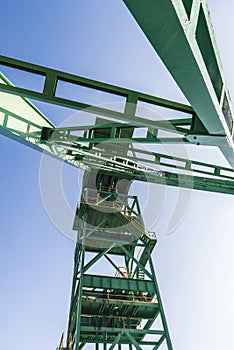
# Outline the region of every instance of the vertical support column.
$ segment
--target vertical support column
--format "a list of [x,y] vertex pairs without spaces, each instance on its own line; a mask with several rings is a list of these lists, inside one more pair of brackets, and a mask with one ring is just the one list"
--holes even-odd
[[133,93],[132,93],[128,95],[125,107],[125,109],[124,113],[129,117],[135,117],[137,106],[138,99],[138,95]]
[[147,250],[148,260],[152,276],[153,276],[153,281],[154,283],[157,296],[158,303],[159,305],[161,318],[165,334],[168,350],[173,350],[172,344],[167,324],[166,318],[163,307],[162,301],[160,295],[159,289],[153,264],[149,248],[147,248]]
[[83,236],[82,241],[80,246],[81,252],[81,256],[80,273],[78,291],[78,300],[77,311],[76,328],[75,345],[75,349],[73,350],[79,350],[80,336],[81,320],[82,302],[82,298],[83,278],[84,274],[85,254],[85,245],[86,231],[86,227],[88,215],[85,211],[83,219],[83,233],[82,231]]
[[73,310],[75,301],[75,295],[76,287],[78,276],[79,271],[80,267],[80,263],[81,255],[80,245],[77,241],[74,256],[74,268],[73,277],[72,288],[70,305],[69,318],[68,326],[67,339],[67,347],[69,347],[69,343],[71,342],[72,333],[71,332],[70,326],[72,319]]

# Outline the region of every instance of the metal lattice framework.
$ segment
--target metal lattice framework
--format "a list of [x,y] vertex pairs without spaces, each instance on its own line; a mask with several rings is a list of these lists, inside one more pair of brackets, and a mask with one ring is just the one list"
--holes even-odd
[[[105,349],[108,343],[112,350],[116,344],[134,345],[138,350],[143,345],[151,345],[159,347],[166,339],[168,350],[172,348],[152,261],[151,254],[156,243],[156,236],[146,231],[141,217],[139,205],[136,197],[117,194],[114,189],[110,190],[106,188],[97,191],[84,188],[81,204],[77,211],[74,226],[80,233],[75,252],[74,270],[67,343],[67,349],[77,349],[88,343],[95,343],[97,348],[102,343]],[[87,272],[99,262],[104,266],[109,263],[116,271],[115,277],[108,275],[94,275]],[[162,326],[155,329],[150,329],[157,318],[161,318]],[[119,267],[115,262],[115,257],[123,258],[123,266]],[[85,256],[90,252],[97,254],[85,263]],[[151,340],[143,339],[147,335],[154,336]]]
[[[168,350],[172,350],[172,345],[151,256],[157,240],[145,228],[137,197],[127,193],[133,180],[228,194],[234,194],[233,121],[229,95],[224,80],[207,7],[205,0],[160,0],[140,1],[123,0],[131,13],[187,98],[191,106],[126,89],[11,58],[0,56],[0,65],[31,73],[33,78],[39,76],[44,78],[42,91],[37,91],[15,86],[1,73],[0,78],[1,103],[0,108],[0,132],[5,136],[85,170],[81,199],[76,211],[73,229],[78,232],[74,260],[73,282],[66,345],[62,336],[58,350],[81,350],[86,344],[95,344],[97,350],[102,343],[105,350],[126,345],[131,349],[149,345],[155,350],[166,344]],[[149,146],[160,144],[188,144],[219,147],[232,168],[207,163],[151,150]],[[76,109],[97,117],[94,125],[57,127],[50,122],[27,98]],[[122,98],[122,111],[83,103],[78,96],[76,100],[62,96],[58,92],[58,85],[62,83],[83,87]],[[173,117],[155,120],[145,118],[139,107],[141,103],[173,112]],[[92,273],[92,268],[98,269],[102,262],[115,270],[116,275],[112,276],[107,268],[107,274]],[[141,144],[147,145],[146,149],[141,149]],[[122,266],[117,265],[121,259]]]

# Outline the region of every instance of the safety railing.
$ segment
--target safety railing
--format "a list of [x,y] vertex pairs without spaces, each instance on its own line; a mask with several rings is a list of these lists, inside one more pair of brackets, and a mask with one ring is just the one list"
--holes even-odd
[[157,299],[156,296],[150,296],[146,294],[143,292],[137,292],[139,293],[134,292],[130,292],[127,294],[117,294],[112,292],[106,291],[101,292],[85,291],[82,296],[83,300],[86,301],[94,301],[98,300],[107,301],[130,302],[134,302],[147,303],[153,304],[157,303]]

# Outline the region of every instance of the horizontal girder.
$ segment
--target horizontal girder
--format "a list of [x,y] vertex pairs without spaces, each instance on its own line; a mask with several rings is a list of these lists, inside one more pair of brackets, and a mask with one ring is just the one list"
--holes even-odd
[[219,147],[232,167],[234,167],[233,120],[229,95],[223,77],[219,56],[214,37],[213,29],[207,7],[206,1],[186,0],[177,1],[169,0],[153,0],[147,1],[147,7],[144,0],[133,1],[131,0],[123,0],[157,53],[173,77],[209,133],[223,135],[227,136],[225,146]]
[[[128,89],[115,86],[59,71],[49,68],[37,65],[3,56],[0,56],[0,65],[26,71],[36,75],[45,76],[43,91],[37,91],[10,85],[0,84],[0,91],[7,93],[30,98],[78,110],[84,110],[89,113],[108,117],[117,120],[134,123],[136,125],[150,127],[154,127],[154,121],[137,115],[136,113],[138,102],[144,102],[156,106],[184,113],[190,116],[194,115],[194,111],[191,107],[184,104],[171,101]],[[124,112],[119,112],[108,108],[93,106],[77,101],[71,98],[70,99],[58,96],[57,91],[58,84],[60,81],[67,83],[92,89],[104,92],[111,95],[122,96],[124,105]]]
[[[180,137],[167,138],[163,141],[180,142],[188,141],[189,137],[195,140],[189,140],[195,143],[199,141],[201,137],[206,137],[207,143],[213,142],[215,136],[221,144],[225,143],[226,137],[220,141],[220,136],[209,135],[198,119],[191,107],[181,104],[110,85],[79,77],[66,73],[1,56],[0,62],[4,65],[28,71],[32,73],[45,76],[43,92],[37,92],[20,88],[14,86],[2,75],[2,83],[0,83],[0,90],[9,93],[2,96],[11,96],[15,99],[22,99],[23,103],[39,115],[41,119],[29,118],[23,114],[11,109],[11,105],[18,105],[15,100],[9,107],[2,105],[1,110],[2,121],[0,127],[0,132],[4,135],[31,147],[63,160],[68,163],[84,169],[100,169],[105,173],[116,177],[149,182],[224,193],[233,193],[233,173],[231,169],[175,157],[165,156],[149,151],[135,149],[131,143],[134,139],[134,130],[145,127],[147,131],[145,138],[137,137],[136,141],[148,143],[156,143],[163,140],[157,137],[158,130],[171,131]],[[103,125],[97,125],[91,127],[58,128],[58,132],[62,134],[61,139],[48,141],[40,139],[44,127],[50,130],[55,128],[25,97],[21,98],[18,96],[26,96],[53,103],[78,109],[89,107],[91,112],[114,118],[115,122],[107,124],[111,131],[109,141],[116,141],[108,149],[101,147],[102,142],[98,144],[99,140],[107,142],[107,134],[102,132]],[[122,113],[93,106],[88,106],[78,102],[55,96],[57,83],[60,79],[64,81],[123,96],[125,97],[125,107]],[[138,101],[144,101],[148,103],[187,114],[189,118],[183,118],[157,121],[138,117],[136,113]],[[206,178],[176,174],[170,171],[160,171],[152,167],[154,164],[173,169],[191,171],[210,176]],[[68,140],[73,130],[84,130],[83,138],[76,140]],[[124,147],[125,159],[122,159],[120,146]],[[120,137],[125,135],[125,128],[127,133],[131,130],[133,134],[128,134],[127,139]],[[177,165],[167,164],[168,160],[174,160]],[[146,154],[150,156],[151,160],[147,160]],[[203,134],[195,136],[197,131]],[[116,123],[116,119],[123,121]],[[112,152],[108,151],[112,146]]]

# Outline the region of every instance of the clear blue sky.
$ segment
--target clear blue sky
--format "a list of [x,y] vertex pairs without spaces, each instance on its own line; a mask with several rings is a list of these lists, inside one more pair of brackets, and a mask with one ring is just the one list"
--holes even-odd
[[[62,235],[51,222],[44,209],[40,194],[39,180],[40,154],[1,136],[1,174],[0,191],[1,195],[0,274],[1,278],[0,297],[0,333],[1,345],[3,349],[46,350],[55,349],[62,331],[66,331],[73,263],[74,243]],[[37,1],[33,2],[23,0],[19,2],[1,2],[1,54],[43,65],[167,98],[184,102],[183,97],[120,0]],[[178,192],[172,189],[167,189],[162,211],[154,228],[158,237],[158,245],[154,257],[159,282],[175,350],[215,350],[233,347],[232,333],[234,326],[234,253],[233,217],[234,199],[230,196],[194,192],[186,214],[180,226],[170,235],[166,233],[168,218],[172,215]],[[234,35],[232,16],[234,12],[234,4],[232,0],[221,2],[210,0],[209,4],[229,88],[234,95],[234,73],[233,69],[234,53],[230,38]],[[64,172],[64,187],[73,210],[79,197],[77,171],[66,168]],[[72,112],[40,103],[36,103],[48,118],[59,124]],[[166,189],[155,186],[155,196]],[[10,80],[19,79],[12,72],[8,72]]]

